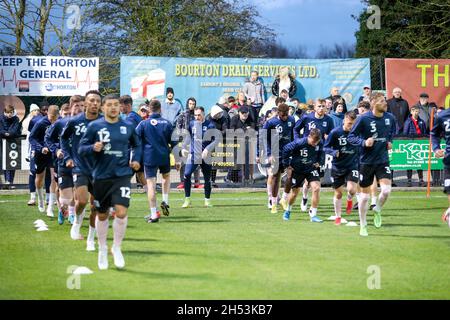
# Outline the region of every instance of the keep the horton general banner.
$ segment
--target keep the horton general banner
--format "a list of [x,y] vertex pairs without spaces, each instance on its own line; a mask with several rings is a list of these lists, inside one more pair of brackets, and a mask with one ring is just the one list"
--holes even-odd
[[[406,140],[398,139],[394,139],[392,150],[389,154],[390,166],[392,170],[415,170],[419,169],[426,170],[428,169],[429,143],[429,139],[412,139]],[[435,158],[434,153],[432,153],[431,164],[431,169],[436,170],[444,169],[442,159]],[[445,149],[445,144],[442,144],[440,148]]]
[[0,95],[31,96],[69,96],[77,94],[83,95],[90,90],[98,90],[99,74],[99,58],[77,58],[57,56],[2,56],[0,59]]
[[266,88],[266,99],[272,96],[271,86],[281,67],[287,66],[295,77],[297,89],[296,97],[303,103],[310,99],[329,97],[332,86],[340,88],[340,93],[345,99],[349,109],[354,109],[365,85],[370,85],[370,59],[256,59],[234,58],[180,58],[123,56],[121,60],[120,87],[121,95],[129,94],[134,98],[134,107],[147,99],[155,97],[160,98],[165,96],[165,88],[170,87],[174,88],[176,98],[184,104],[189,97],[196,97],[198,105],[204,106],[207,110],[218,101],[221,96],[228,95],[236,96],[241,89],[253,70],[257,70]]
[[450,108],[450,59],[385,59],[386,75],[386,86],[388,97],[392,97],[392,92],[395,87],[402,88],[402,97],[407,100],[410,106],[416,104],[419,100],[420,93],[428,93],[430,102],[435,102],[440,107]]

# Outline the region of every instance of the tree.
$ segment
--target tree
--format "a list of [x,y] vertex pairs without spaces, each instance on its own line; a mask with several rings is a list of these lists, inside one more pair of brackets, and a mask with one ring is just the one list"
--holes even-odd
[[379,77],[378,72],[384,68],[383,57],[411,58],[448,58],[450,53],[450,3],[446,0],[404,0],[394,1],[372,0],[362,0],[368,6],[375,5],[379,7],[381,15],[381,23],[380,28],[369,28],[371,24],[367,22],[373,14],[365,10],[357,17],[353,16],[360,24],[359,30],[355,33],[356,39],[356,57],[371,57],[372,86],[384,88],[382,81],[384,77]]

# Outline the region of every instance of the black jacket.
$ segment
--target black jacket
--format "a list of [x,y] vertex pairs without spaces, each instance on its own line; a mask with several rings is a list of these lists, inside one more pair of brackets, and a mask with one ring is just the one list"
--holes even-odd
[[331,95],[328,97],[324,99],[328,99],[332,101],[333,109],[334,112],[335,110],[335,102],[340,99],[343,101],[343,113],[345,114],[347,112],[347,108],[345,99],[340,95],[332,96]]
[[230,125],[230,129],[244,129],[242,130],[246,131],[247,127],[252,127],[250,128],[255,129],[255,124],[253,120],[250,115],[248,117],[245,122],[242,122],[240,118],[239,113],[231,118]]
[[21,127],[19,118],[16,116],[9,118],[4,115],[0,115],[0,138],[11,139],[19,137],[21,134]]
[[397,125],[398,133],[403,133],[403,130],[404,124],[410,114],[408,102],[402,98],[397,98],[392,98],[387,100],[387,112],[389,112],[393,114],[396,119],[397,123]]

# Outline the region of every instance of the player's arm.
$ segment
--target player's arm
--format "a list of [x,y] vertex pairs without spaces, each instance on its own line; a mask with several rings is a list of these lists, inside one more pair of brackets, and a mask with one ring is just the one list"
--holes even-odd
[[304,128],[304,122],[305,116],[303,116],[295,123],[294,130],[294,140],[302,138],[301,137],[300,131]]
[[336,158],[338,155],[338,150],[335,149],[335,140],[336,134],[335,136],[335,131],[331,131],[326,140],[324,146],[324,152],[327,154],[329,154]]
[[362,117],[358,117],[356,121],[349,134],[347,138],[347,141],[352,145],[365,147],[365,144],[366,140],[365,140],[360,136],[362,131],[363,126]]
[[322,142],[320,142],[318,146],[319,146],[319,150],[317,152],[317,156],[318,164],[320,165],[325,163],[325,157],[324,146]]
[[[96,141],[96,139],[97,131],[93,125],[89,124],[86,130],[86,131],[82,137],[79,144],[78,151],[81,156],[85,156],[92,155],[92,153],[101,151],[103,146],[101,141]],[[102,145],[100,149],[100,144]]]
[[264,137],[263,137],[265,145],[265,149],[266,155],[267,158],[271,156],[271,137],[272,139],[271,130],[272,130],[271,121],[269,120],[264,124],[263,129],[267,130],[265,132],[266,136]]
[[296,145],[298,141],[294,140],[294,141],[287,144],[286,144],[282,150],[282,162],[285,167],[289,167],[291,163],[291,157],[293,152],[296,148]]
[[129,139],[129,143],[131,147],[131,152],[132,156],[131,161],[132,165],[135,162],[139,165],[141,161],[142,155],[142,150],[141,139],[138,135],[133,129],[132,133]]
[[56,130],[58,125],[57,123],[53,123],[48,129],[45,134],[44,139],[44,143],[48,148],[52,154],[56,155],[56,153],[59,148],[59,143],[58,139],[57,130]]
[[41,131],[41,126],[39,122],[38,124],[34,125],[29,137],[29,142],[31,146],[32,150],[37,151],[35,152],[41,153],[44,147],[38,140],[37,138]]
[[435,154],[439,157],[443,157],[443,150],[441,150],[440,145],[441,136],[443,132],[442,127],[442,121],[440,117],[438,117],[430,133],[432,142],[432,149]]
[[70,140],[74,132],[74,127],[73,122],[69,120],[64,127],[61,133],[60,138],[60,146],[64,155],[64,162],[67,166],[67,162],[70,161],[73,163],[73,160],[72,149],[70,145]]

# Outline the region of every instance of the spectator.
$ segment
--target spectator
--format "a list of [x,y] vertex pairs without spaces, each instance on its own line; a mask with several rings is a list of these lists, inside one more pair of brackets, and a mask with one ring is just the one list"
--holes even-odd
[[345,115],[343,112],[343,104],[342,100],[338,100],[335,103],[335,105],[332,109],[336,111],[330,111],[332,112],[328,115],[332,118],[334,124],[334,128],[341,127],[343,124],[344,119]]
[[282,89],[280,95],[281,98],[285,99],[286,103],[287,102],[291,101],[289,99],[289,95],[287,90],[286,89]]
[[243,106],[247,106],[247,99],[244,93],[244,91],[243,93],[242,91],[238,93],[237,98],[237,106],[239,107]]
[[30,111],[26,118],[22,121],[22,130],[21,134],[24,135],[28,136],[30,131],[28,129],[30,121],[36,116],[40,114],[40,108],[35,104],[31,104],[30,107]]
[[229,96],[228,99],[229,110],[228,113],[231,120],[235,115],[239,114],[238,113],[239,107],[236,103],[236,101],[234,97],[233,96]]
[[[20,136],[21,134],[21,130],[20,121],[16,113],[14,106],[10,105],[7,105],[4,110],[4,114],[0,116],[0,138],[5,139],[10,141]],[[5,185],[9,188],[15,188],[12,186],[14,182],[15,170],[4,170]]]
[[295,77],[289,72],[289,68],[287,67],[281,67],[280,70],[279,75],[277,75],[272,85],[272,93],[273,95],[278,97],[280,96],[283,89],[285,89],[288,93],[288,97],[291,98],[295,96],[297,89],[295,81]]
[[334,105],[337,100],[342,99],[343,103],[344,109],[343,113],[345,114],[347,112],[347,108],[345,99],[339,94],[339,88],[335,87],[333,87],[330,92],[331,93],[329,97],[325,98],[325,100],[329,99],[332,103]]
[[257,71],[252,71],[251,76],[244,85],[243,90],[245,96],[251,105],[250,111],[253,118],[257,123],[259,113],[265,101],[264,85],[260,79],[259,80],[259,75]]
[[333,111],[333,103],[331,99],[330,98],[326,98],[325,101],[326,113],[329,114]]
[[181,103],[174,99],[174,92],[173,88],[169,87],[166,90],[166,97],[165,101],[162,102],[162,112],[161,116],[165,119],[169,121],[174,125],[175,125],[176,119],[181,112],[182,108]]
[[[411,115],[405,122],[403,130],[403,135],[410,137],[418,137],[427,136],[428,133],[425,122],[419,117],[419,110],[417,106],[413,106],[411,109]],[[419,179],[419,187],[425,186],[423,179],[423,170],[417,170],[418,175]],[[407,180],[408,178],[407,186],[410,187],[412,186],[412,170],[407,170]]]
[[[185,112],[181,113],[177,119],[176,124],[176,128],[177,132],[180,137],[183,135],[183,129],[187,135],[190,122],[195,121],[194,112],[197,105],[196,99],[193,97],[191,97],[187,100],[186,105]],[[200,168],[197,168],[194,172],[194,188],[203,188],[204,186],[200,184]],[[182,163],[180,170],[180,183],[177,187],[177,189],[184,189],[184,175],[186,164]]]
[[363,95],[359,97],[359,98],[358,102],[365,101],[370,102],[370,97],[372,93],[370,86],[366,85],[363,88]]
[[[217,130],[221,131],[223,139],[225,139],[226,130],[229,129],[230,125],[230,120],[226,111],[218,105],[214,105],[211,109],[211,110],[210,114],[206,117],[206,121],[207,121],[213,124]],[[214,188],[218,188],[218,186],[215,181],[216,179],[217,173],[217,169],[212,169],[211,172],[211,181],[212,185]]]
[[[248,142],[241,140],[241,145],[245,147],[245,164],[237,164],[236,168],[229,171],[228,179],[231,179],[232,182],[242,182],[242,174],[244,174],[244,177],[248,176],[244,173],[248,172],[249,180],[253,182],[253,166],[249,162],[249,146]],[[230,122],[230,128],[236,130],[241,129],[245,132],[250,129],[255,130],[255,123],[249,114],[249,109],[247,106],[239,107],[239,113],[233,117]]]
[[396,119],[397,123],[398,134],[401,134],[403,131],[404,124],[406,120],[409,116],[409,107],[408,102],[401,97],[402,91],[399,87],[393,89],[393,98],[387,100],[387,111],[393,114]]
[[419,97],[419,102],[413,106],[417,106],[419,109],[419,116],[425,123],[427,127],[427,130],[430,131],[430,120],[431,112],[432,108],[437,108],[436,104],[432,102],[431,104],[429,101],[429,95],[426,93],[422,93]]
[[148,107],[146,103],[139,104],[138,115],[144,120],[148,119],[149,113]]

